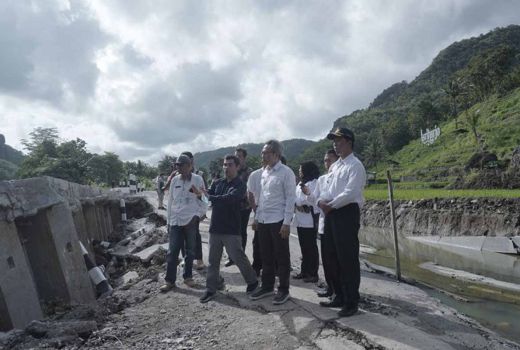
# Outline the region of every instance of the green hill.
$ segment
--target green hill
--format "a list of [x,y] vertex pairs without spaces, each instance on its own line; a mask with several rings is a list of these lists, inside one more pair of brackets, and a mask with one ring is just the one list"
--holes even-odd
[[[512,152],[520,143],[519,94],[517,89],[520,85],[520,26],[512,25],[505,28],[498,28],[486,34],[454,43],[439,53],[430,65],[410,83],[404,81],[394,84],[379,94],[368,107],[337,119],[332,126],[346,126],[353,130],[357,136],[355,151],[369,169],[378,170],[390,166],[399,174],[413,176],[423,179],[448,181],[454,177],[468,175],[464,167],[475,153],[494,153],[498,158],[498,167],[505,167]],[[420,143],[420,131],[437,125],[441,127],[441,137],[430,148]],[[304,152],[300,158],[320,162],[324,150],[331,146],[329,141],[323,140]],[[479,139],[478,145],[471,124],[473,118]]]
[[[233,154],[236,147],[227,147],[209,151],[201,152],[194,154],[195,162],[198,167],[209,168],[210,162],[218,158],[221,158],[228,154]],[[293,139],[289,140],[281,141],[284,148],[284,155],[289,159],[295,159],[308,148],[316,144],[316,142],[303,139]],[[264,144],[262,143],[249,143],[236,146],[246,149],[248,153],[248,155],[256,157],[260,156],[260,153]]]

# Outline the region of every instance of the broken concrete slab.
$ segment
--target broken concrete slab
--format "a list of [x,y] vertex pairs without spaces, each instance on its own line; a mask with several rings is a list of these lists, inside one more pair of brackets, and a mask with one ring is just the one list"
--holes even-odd
[[319,339],[314,340],[315,345],[320,349],[324,350],[328,350],[332,349],[337,350],[363,350],[367,348],[358,344],[354,342],[344,338],[345,337],[330,335],[332,336],[328,336],[317,338]]
[[453,349],[449,344],[442,341],[433,335],[428,334],[416,328],[410,327],[392,318],[384,316],[379,314],[366,312],[360,310],[359,314],[348,318],[339,318],[336,322],[338,326],[352,332],[358,332],[362,334],[369,340],[387,349],[391,349],[408,350],[417,349],[417,345],[420,344],[420,348],[444,350]]
[[165,243],[163,244],[156,244],[149,247],[137,253],[132,254],[131,257],[135,259],[139,260],[143,262],[149,262],[153,257],[159,250],[164,250],[168,251],[169,243]]
[[135,282],[139,278],[139,274],[135,271],[129,271],[121,277],[119,281],[120,283],[120,285],[124,285]]

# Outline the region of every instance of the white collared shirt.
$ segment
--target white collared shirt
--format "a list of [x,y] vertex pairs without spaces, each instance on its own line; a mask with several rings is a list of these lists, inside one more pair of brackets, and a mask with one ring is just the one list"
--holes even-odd
[[333,208],[338,209],[352,203],[357,203],[361,209],[364,203],[363,190],[366,183],[366,174],[364,166],[359,159],[352,154],[342,159],[341,158],[331,165],[329,171],[328,186],[328,190],[331,200],[328,204]]
[[283,224],[290,225],[293,217],[295,200],[295,189],[296,182],[294,172],[288,167],[279,161],[275,166],[271,168],[267,167],[262,171],[260,187],[260,191],[256,216],[259,223],[263,223],[268,224],[283,221]]
[[[297,227],[310,228],[314,227],[314,222],[312,212],[307,212],[309,213],[298,211],[296,208],[294,215],[294,222]],[[297,206],[301,206],[305,205],[313,207],[313,212],[318,214],[319,209],[312,200],[308,200],[310,196],[306,196],[302,191],[300,186],[297,184],[295,193],[296,197],[295,204]],[[313,179],[315,180],[309,181],[305,184],[308,188],[311,193],[313,193],[317,184],[317,179]]]
[[168,225],[173,226],[185,226],[191,221],[194,216],[200,217],[206,213],[207,205],[194,194],[190,190],[193,184],[197,188],[204,188],[204,182],[201,176],[193,173],[191,173],[191,178],[188,180],[183,180],[180,174],[174,177],[171,182],[168,198],[167,221]]
[[313,203],[318,209],[320,215],[318,223],[318,233],[323,235],[324,231],[324,214],[321,208],[317,207],[317,204],[320,200],[326,201],[327,202],[331,200],[332,198],[329,192],[329,177],[331,176],[330,172],[319,177],[317,181],[316,185],[314,189],[307,198],[307,200]]
[[255,204],[258,204],[261,188],[261,183],[262,173],[264,169],[260,168],[250,173],[247,183],[247,191],[253,193]]

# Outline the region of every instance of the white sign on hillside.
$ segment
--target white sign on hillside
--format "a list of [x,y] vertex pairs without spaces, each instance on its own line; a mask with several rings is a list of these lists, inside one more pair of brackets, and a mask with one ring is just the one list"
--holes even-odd
[[441,132],[439,127],[435,125],[435,128],[431,130],[430,131],[427,127],[424,133],[423,132],[421,128],[421,142],[426,145],[430,145],[434,143],[435,140],[439,137]]

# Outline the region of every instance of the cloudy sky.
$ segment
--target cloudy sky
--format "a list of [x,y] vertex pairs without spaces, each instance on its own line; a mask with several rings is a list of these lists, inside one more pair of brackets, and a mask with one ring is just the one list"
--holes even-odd
[[57,127],[63,139],[83,138],[92,152],[113,151],[126,160],[142,159],[152,163],[165,154],[176,154],[185,150],[200,151],[247,142],[262,142],[269,138],[322,138],[337,117],[367,106],[380,91],[395,82],[412,79],[428,66],[439,50],[455,41],[484,33],[496,27],[520,23],[520,2],[515,0],[370,0],[323,1],[233,0],[226,1],[136,0],[1,0],[0,8],[0,129],[10,145],[22,150],[20,142],[36,127]]

